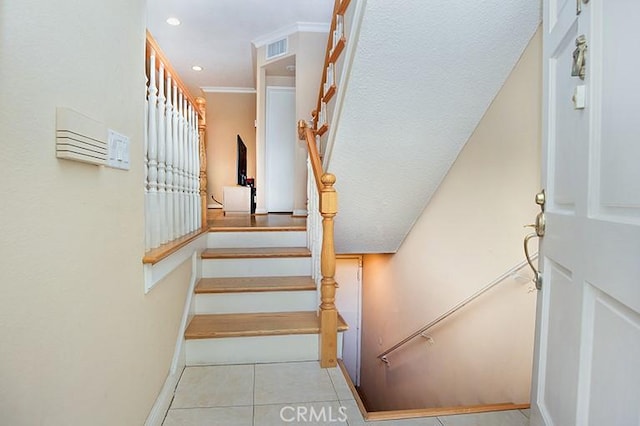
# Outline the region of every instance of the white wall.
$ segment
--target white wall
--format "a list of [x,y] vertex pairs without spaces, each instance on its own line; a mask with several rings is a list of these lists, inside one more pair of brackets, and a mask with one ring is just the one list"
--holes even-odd
[[[188,283],[188,261],[145,296],[143,281],[143,141],[145,2],[141,0],[115,0],[35,2],[20,0],[3,0],[0,16],[0,127],[3,151],[0,161],[0,339],[0,423],[14,425],[142,425],[167,376]],[[55,157],[55,106],[70,107],[131,138],[131,171],[122,171],[60,160]]]
[[[540,184],[541,38],[538,31],[430,202],[395,255],[365,255],[363,293],[363,347],[361,387],[372,409],[383,410],[482,404],[505,402],[525,403],[529,401],[535,309],[535,292],[528,292],[532,285],[520,279],[509,279],[495,289],[430,331],[434,345],[419,337],[388,357],[391,364],[389,368],[376,358],[378,354],[437,317],[524,259],[522,241],[527,231],[522,226],[532,222],[539,208],[533,203]],[[529,275],[528,269],[523,269],[522,274]]]

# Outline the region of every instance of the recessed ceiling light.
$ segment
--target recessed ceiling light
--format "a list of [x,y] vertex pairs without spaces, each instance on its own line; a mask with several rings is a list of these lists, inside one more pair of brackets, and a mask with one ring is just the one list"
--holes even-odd
[[166,20],[166,21],[169,25],[173,26],[177,26],[181,24],[180,20],[174,17],[171,17]]
[[195,65],[193,67],[192,65],[192,70],[197,71],[201,71],[204,69],[201,66]]

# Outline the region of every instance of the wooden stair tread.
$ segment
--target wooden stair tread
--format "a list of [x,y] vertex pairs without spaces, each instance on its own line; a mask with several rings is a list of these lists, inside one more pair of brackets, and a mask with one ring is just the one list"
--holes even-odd
[[[319,334],[319,317],[315,311],[297,312],[258,313],[244,314],[227,314],[195,315],[185,332],[185,339],[198,339],[232,337],[306,334]],[[344,331],[349,328],[343,318],[338,314],[338,331]]]
[[223,278],[204,278],[199,281],[195,289],[195,294],[220,293],[262,292],[279,291],[312,291],[316,290],[316,285],[312,278],[307,276],[286,276],[284,277],[245,277]]
[[204,250],[201,256],[202,259],[221,259],[244,258],[283,258],[306,257],[310,257],[311,255],[310,251],[305,247],[259,247],[257,248],[212,248]]
[[209,227],[209,232],[285,232],[306,231],[306,225],[275,226],[215,226],[213,225]]

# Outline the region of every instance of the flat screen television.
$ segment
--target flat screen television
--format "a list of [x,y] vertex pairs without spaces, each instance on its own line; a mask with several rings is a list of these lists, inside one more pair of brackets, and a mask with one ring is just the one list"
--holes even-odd
[[247,150],[246,146],[239,135],[237,135],[237,184],[239,185],[246,186],[247,182]]

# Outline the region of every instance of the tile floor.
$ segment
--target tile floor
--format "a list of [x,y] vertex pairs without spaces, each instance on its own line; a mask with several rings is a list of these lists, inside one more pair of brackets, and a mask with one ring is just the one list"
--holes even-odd
[[364,422],[340,368],[320,369],[318,362],[296,362],[292,363],[191,367],[185,369],[176,389],[174,399],[162,426],[262,426],[296,424],[312,425],[387,426],[397,425],[416,426],[528,426],[529,410],[520,410],[390,421]]

